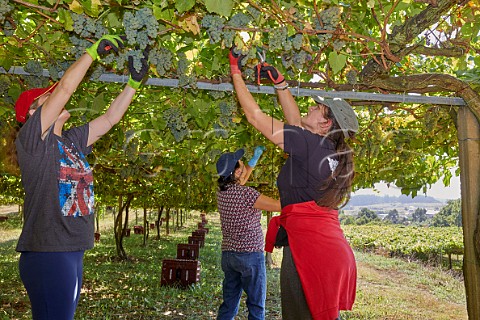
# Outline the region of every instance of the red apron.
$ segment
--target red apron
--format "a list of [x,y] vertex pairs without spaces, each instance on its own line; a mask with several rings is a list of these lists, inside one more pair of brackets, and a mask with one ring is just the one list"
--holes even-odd
[[324,207],[320,207],[313,201],[289,205],[283,208],[280,217],[280,224],[286,229],[289,244],[296,267],[310,311],[314,320],[332,320],[338,318],[338,310],[351,310],[355,299],[357,274],[355,258],[353,252],[342,231],[338,218],[338,211]]

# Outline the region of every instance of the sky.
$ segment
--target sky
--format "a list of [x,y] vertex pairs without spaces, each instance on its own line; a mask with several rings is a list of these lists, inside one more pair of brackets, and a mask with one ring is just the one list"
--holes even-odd
[[[451,186],[445,187],[442,181],[439,181],[433,185],[429,190],[428,188],[426,195],[438,199],[456,199],[460,198],[460,177],[455,175],[451,178],[450,185]],[[363,195],[394,196],[400,196],[401,192],[399,188],[391,184],[389,188],[385,183],[379,183],[375,185],[375,189],[362,189],[357,191],[352,195]],[[421,190],[417,196],[424,196]]]

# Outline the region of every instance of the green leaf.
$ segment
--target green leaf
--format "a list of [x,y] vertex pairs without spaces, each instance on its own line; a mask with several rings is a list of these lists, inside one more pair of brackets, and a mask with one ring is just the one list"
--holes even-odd
[[156,19],[163,19],[168,21],[172,21],[175,17],[175,12],[173,9],[169,9],[163,10],[156,6],[153,6],[153,13]]
[[109,13],[107,16],[107,20],[109,25],[114,28],[118,28],[122,27],[122,22],[118,19],[118,15],[114,13]]
[[195,4],[195,0],[179,0],[175,2],[175,8],[177,9],[179,13],[182,13],[187,11],[191,9]]
[[205,0],[205,5],[208,11],[212,13],[216,13],[224,16],[229,17],[233,8],[234,2],[231,0]]
[[329,55],[328,61],[334,73],[335,74],[336,74],[343,69],[346,63],[346,56],[342,54],[337,54],[337,52],[336,51],[332,51]]
[[104,93],[102,91],[102,93],[95,97],[93,101],[92,110],[91,108],[92,113],[96,114],[100,113],[104,109],[106,105],[104,97]]

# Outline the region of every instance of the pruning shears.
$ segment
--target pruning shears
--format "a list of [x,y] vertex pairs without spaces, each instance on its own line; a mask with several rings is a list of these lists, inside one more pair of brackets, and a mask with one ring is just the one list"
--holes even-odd
[[257,47],[257,54],[259,58],[260,62],[260,63],[256,65],[255,70],[256,74],[257,84],[260,85],[261,79],[260,73],[263,66],[268,65],[266,62],[266,53],[264,49],[262,48]]

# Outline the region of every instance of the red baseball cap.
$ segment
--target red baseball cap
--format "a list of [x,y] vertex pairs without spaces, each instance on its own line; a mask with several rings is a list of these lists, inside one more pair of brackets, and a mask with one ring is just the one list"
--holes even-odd
[[33,102],[40,97],[45,94],[53,91],[58,83],[58,82],[46,88],[36,88],[25,91],[21,93],[17,100],[15,104],[16,120],[22,123],[26,123],[26,116]]

